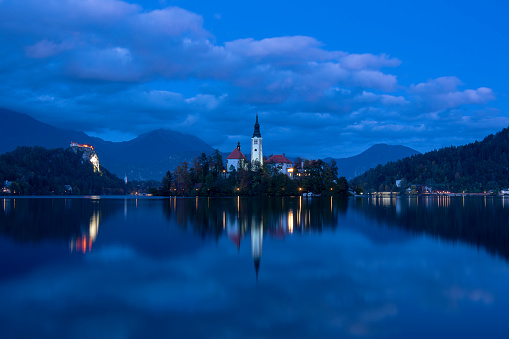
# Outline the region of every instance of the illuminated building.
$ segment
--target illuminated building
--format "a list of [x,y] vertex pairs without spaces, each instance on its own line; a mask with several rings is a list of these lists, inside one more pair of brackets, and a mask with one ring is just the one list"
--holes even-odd
[[92,145],[86,144],[80,144],[76,142],[71,142],[70,146],[71,150],[73,150],[76,154],[78,149],[82,151],[83,151],[83,158],[84,160],[88,160],[93,164],[95,173],[96,172],[100,172],[100,170],[99,159],[94,147]]
[[280,173],[284,174],[291,178],[293,178],[293,163],[289,159],[285,157],[285,153],[281,155],[273,155],[268,159],[267,159],[266,163],[278,169]]
[[240,168],[244,168],[247,163],[247,159],[240,149],[240,142],[238,142],[237,146],[231,153],[227,158],[227,168],[228,172],[230,172],[234,170],[239,170]]
[[254,170],[256,170],[258,166],[262,167],[263,163],[263,158],[262,139],[260,131],[260,125],[258,122],[258,113],[256,116],[256,122],[255,122],[253,135],[251,139],[251,164]]

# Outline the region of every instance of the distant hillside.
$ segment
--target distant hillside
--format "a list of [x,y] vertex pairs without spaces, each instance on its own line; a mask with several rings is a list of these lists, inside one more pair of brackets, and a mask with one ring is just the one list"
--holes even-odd
[[[31,147],[23,146],[13,151],[0,155],[0,182],[3,186],[4,180],[13,181],[10,186],[12,193],[27,195],[35,194],[39,195],[66,194],[96,195],[103,194],[124,194],[124,182],[101,167],[101,172],[96,172],[91,162],[83,159],[81,150],[75,153],[69,149],[47,149],[40,147]],[[67,189],[66,185],[71,186],[72,190]]]
[[38,146],[50,148],[68,147],[71,141],[78,141],[82,143],[94,143],[94,141],[102,139],[92,138],[82,132],[60,129],[36,120],[25,114],[15,112],[3,109],[0,109],[0,154],[11,151],[20,146]]
[[109,142],[95,137],[91,137],[82,132],[60,129],[33,119],[27,115],[3,109],[0,109],[0,154],[13,150],[19,146],[39,146],[49,148],[67,148],[71,141],[93,144],[98,154],[101,163],[113,173],[122,178],[127,175],[129,180],[160,180],[168,170],[173,170],[183,161],[191,162],[195,157],[202,153],[211,153],[213,149],[197,137],[169,130],[158,130],[143,134],[132,140],[124,142]]
[[[338,166],[339,176],[345,176],[349,180],[350,180],[372,168],[373,168],[380,164],[384,165],[390,161],[394,161],[417,154],[421,153],[406,146],[396,145],[376,144],[360,154],[353,157],[334,159]],[[333,158],[326,158],[325,161],[329,161]]]
[[389,163],[384,166],[379,166],[354,179],[353,183],[362,185],[365,189],[384,190],[396,190],[395,181],[404,178],[403,187],[412,184],[430,186],[434,188],[458,192],[462,191],[473,192],[481,192],[487,190],[504,188],[509,186],[509,129],[506,128],[494,135],[490,135],[483,140],[457,147],[448,147]]

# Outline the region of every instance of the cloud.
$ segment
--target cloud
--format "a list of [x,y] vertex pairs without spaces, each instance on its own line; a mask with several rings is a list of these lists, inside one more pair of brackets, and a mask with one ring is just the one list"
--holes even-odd
[[384,54],[380,55],[375,55],[366,53],[364,54],[350,54],[342,57],[342,63],[346,68],[354,70],[375,69],[379,69],[383,67],[396,67],[400,65],[401,61],[395,58],[392,58]]
[[[54,2],[4,0],[0,5],[0,43],[8,48],[0,49],[0,71],[4,80],[0,85],[0,106],[28,113],[46,122],[68,128],[81,129],[100,134],[110,130],[116,135],[131,135],[148,131],[154,127],[179,128],[184,132],[195,134],[222,150],[232,149],[225,135],[241,135],[248,143],[255,111],[264,112],[264,133],[280,141],[269,146],[274,153],[284,152],[316,157],[348,155],[366,148],[365,143],[399,142],[424,150],[422,140],[429,139],[431,144],[442,145],[440,133],[461,126],[457,134],[464,141],[473,139],[472,128],[478,128],[478,137],[508,121],[506,114],[486,106],[496,98],[493,90],[487,87],[467,88],[454,76],[442,77],[406,86],[389,70],[399,67],[403,61],[387,54],[357,53],[331,49],[314,37],[298,35],[256,39],[248,37],[218,44],[212,32],[204,28],[204,18],[198,13],[172,6],[159,9],[147,9],[139,5],[117,0],[65,0]],[[287,142],[298,139],[303,135],[316,136],[312,143]],[[377,121],[376,127],[366,125],[365,121]],[[316,126],[320,131],[310,131],[308,126]],[[219,138],[217,130],[225,134]]]
[[30,46],[26,46],[26,53],[28,57],[33,58],[45,58],[53,56],[63,51],[70,49],[72,47],[68,43],[64,42],[58,44],[44,39]]
[[440,78],[429,80],[425,83],[418,83],[420,84],[410,86],[409,93],[414,96],[415,100],[422,103],[426,106],[433,110],[438,110],[442,109],[455,108],[463,105],[478,104],[483,104],[495,99],[492,89],[481,87],[477,89],[467,89],[463,91],[458,90],[457,87],[463,84],[461,82],[457,77],[440,77]]

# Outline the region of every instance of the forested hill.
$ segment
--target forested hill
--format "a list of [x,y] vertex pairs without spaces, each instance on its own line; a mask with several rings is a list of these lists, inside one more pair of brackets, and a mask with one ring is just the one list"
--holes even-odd
[[[409,185],[425,185],[437,189],[455,192],[479,192],[504,188],[509,186],[509,129],[506,128],[496,134],[488,136],[482,141],[456,147],[448,147],[418,155],[411,156],[370,170],[352,180],[353,184],[362,186],[364,190],[389,191],[404,190]],[[403,179],[401,187],[396,187],[395,181]]]
[[[26,195],[79,194],[83,195],[124,194],[124,182],[109,172],[102,166],[100,172],[95,172],[92,163],[83,160],[81,152],[75,153],[69,149],[47,149],[40,147],[28,147],[24,146],[0,156],[0,189],[4,184],[5,180],[11,181],[10,189],[12,193]],[[71,186],[72,192],[66,188],[66,184]]]

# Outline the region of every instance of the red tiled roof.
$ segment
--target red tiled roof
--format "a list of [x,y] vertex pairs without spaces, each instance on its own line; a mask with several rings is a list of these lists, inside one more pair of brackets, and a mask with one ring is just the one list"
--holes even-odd
[[247,159],[241,151],[237,148],[235,148],[227,158],[228,159],[245,159],[243,160],[247,161]]
[[285,163],[292,164],[292,162],[283,155],[272,155],[266,162],[270,164],[275,163]]

